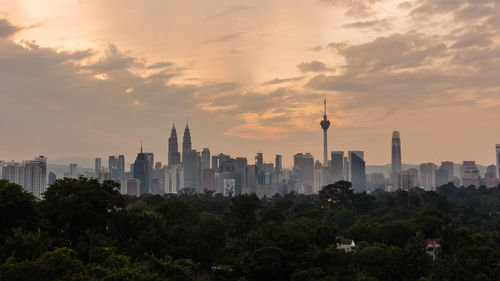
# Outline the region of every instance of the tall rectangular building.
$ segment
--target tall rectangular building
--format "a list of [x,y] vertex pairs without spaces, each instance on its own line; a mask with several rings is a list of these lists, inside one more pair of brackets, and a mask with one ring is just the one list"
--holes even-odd
[[77,164],[69,164],[69,177],[72,178],[78,178]]
[[302,193],[307,194],[312,194],[313,189],[314,167],[314,157],[309,153],[299,153],[294,155],[294,173],[299,175],[300,181],[299,185]]
[[207,148],[203,148],[201,155],[201,171],[205,170],[206,169],[210,169],[210,150]]
[[331,183],[334,183],[339,181],[344,180],[344,152],[342,151],[332,151],[331,154],[331,168],[332,176]]
[[182,166],[183,164],[184,178],[184,188],[192,188],[199,192],[201,191],[200,188],[201,187],[200,182],[200,168],[201,164],[200,153],[195,150],[188,150],[183,153],[183,161]]
[[442,168],[447,171],[448,175],[448,181],[453,180],[454,176],[454,162],[448,161],[446,161],[441,163],[441,168]]
[[102,167],[101,158],[97,157],[96,159],[95,157],[95,178],[99,178],[99,175],[101,171]]
[[352,185],[354,192],[362,192],[366,191],[366,170],[364,158],[364,151],[348,151],[349,163],[349,173]]
[[436,172],[436,165],[433,163],[424,163],[419,166],[420,170],[420,185],[423,189],[428,191],[431,190],[435,190],[436,184],[435,176]]

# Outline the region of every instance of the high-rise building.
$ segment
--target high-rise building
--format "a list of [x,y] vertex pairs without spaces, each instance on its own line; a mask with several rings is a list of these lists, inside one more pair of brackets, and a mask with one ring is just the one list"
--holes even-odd
[[448,170],[442,167],[436,169],[435,175],[436,187],[439,187],[448,184],[449,180],[449,177]]
[[324,140],[323,162],[323,166],[328,166],[328,155],[327,157],[328,151],[327,132],[327,131],[330,126],[330,122],[327,118],[326,107],[326,98],[324,101],[324,114],[323,119],[320,123],[324,133]]
[[78,175],[77,164],[69,164],[69,178],[78,178]]
[[480,173],[475,163],[475,161],[463,161],[462,170],[462,175],[463,173],[462,180],[462,185],[466,187],[472,185],[476,187],[480,187]]
[[401,144],[400,135],[398,131],[394,131],[392,137],[392,161],[391,178],[391,182],[394,190],[397,189],[401,188],[401,174],[402,170],[401,149]]
[[344,152],[342,151],[332,151],[331,154],[331,168],[332,178],[330,182],[333,183],[343,180],[344,180]]
[[366,168],[364,158],[364,151],[348,151],[349,162],[349,171],[350,179],[354,192],[362,192],[366,191]]
[[55,173],[51,172],[50,172],[48,176],[48,184],[49,186],[53,184],[54,184],[57,179],[57,177]]
[[481,185],[483,185],[487,187],[496,187],[498,184],[498,180],[496,176],[496,165],[489,165],[483,179],[481,179]]
[[183,169],[181,164],[172,164],[174,165],[169,165],[167,169],[164,170],[165,174],[165,193],[170,194],[175,194],[179,192],[184,186],[184,176]]
[[256,193],[257,179],[257,170],[256,165],[247,165],[245,169],[244,185],[244,189],[243,193],[249,194]]
[[201,155],[201,169],[202,171],[206,169],[210,169],[210,150],[207,148],[203,148]]
[[275,155],[275,184],[279,184],[281,182],[280,173],[281,175],[282,165],[282,155]]
[[124,155],[119,155],[118,158],[118,173],[119,179],[125,178],[125,159]]
[[257,169],[261,169],[263,165],[263,153],[259,153],[261,152],[257,153],[256,157],[255,158],[255,164],[257,168]]
[[217,155],[213,155],[215,156],[212,156],[212,162],[211,166],[215,173],[218,173],[219,171],[219,157]]
[[433,163],[423,163],[425,164],[420,164],[419,169],[420,167],[420,187],[428,191],[431,190],[435,190],[436,184],[435,176],[436,172],[436,165]]
[[47,185],[47,179],[46,170],[47,158],[43,156],[39,156],[32,160],[23,161],[22,163],[18,163],[14,162],[3,163],[0,168],[2,177],[1,178],[9,181],[9,182],[21,185],[25,190],[31,193],[39,199],[45,190]]
[[108,165],[109,172],[111,173],[111,179],[117,181],[118,181],[121,179],[120,170],[120,162],[118,157],[114,155],[110,155],[112,156],[109,156]]
[[182,166],[183,164],[184,180],[184,188],[192,188],[198,192],[200,192],[200,170],[201,162],[200,153],[195,150],[191,150],[183,152],[183,161]]
[[496,147],[496,159],[497,175],[499,179],[500,177],[500,144],[497,144]]
[[448,173],[448,179],[449,181],[453,180],[454,176],[454,163],[450,161],[446,161],[441,163],[441,168],[445,169]]
[[141,150],[138,154],[134,163],[134,168],[133,177],[140,180],[140,186],[139,193],[140,195],[145,194],[151,193],[151,187],[153,167],[153,161],[151,153],[143,153],[142,142],[141,144]]
[[313,191],[312,189],[313,194],[318,194],[324,185],[323,168],[322,164],[318,161],[316,161],[316,162],[313,169]]
[[192,146],[191,139],[190,130],[188,126],[188,124],[186,121],[186,125],[183,137],[183,154],[191,150],[192,150]]
[[418,186],[419,178],[419,170],[415,168],[411,168],[402,172],[402,188],[408,189],[411,188],[416,187]]
[[120,193],[124,195],[135,196],[139,196],[142,194],[140,193],[141,187],[141,183],[140,179],[121,179],[120,182]]
[[372,173],[367,175],[367,189],[371,190],[369,191],[374,191],[378,189],[384,189],[385,187],[385,178],[383,173]]
[[95,178],[98,178],[101,170],[102,168],[101,158],[97,157],[96,159],[95,157]]
[[168,165],[171,165],[180,164],[181,160],[180,154],[178,150],[178,140],[175,125],[174,123],[171,131],[171,135],[168,141],[169,145],[168,148]]
[[494,165],[489,165],[487,168],[487,170],[485,174],[485,178],[494,178],[498,177],[496,175],[496,166]]
[[296,183],[297,191],[307,194],[312,194],[313,190],[314,166],[314,157],[310,153],[302,154],[304,153],[299,153],[294,155],[294,174],[297,176],[296,179],[301,181]]

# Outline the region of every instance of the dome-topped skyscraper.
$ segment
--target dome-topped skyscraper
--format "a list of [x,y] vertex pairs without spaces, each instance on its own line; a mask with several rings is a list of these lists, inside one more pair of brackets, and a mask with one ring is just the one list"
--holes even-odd
[[330,126],[331,123],[330,122],[327,118],[326,109],[326,98],[324,101],[324,114],[323,119],[320,123],[321,126],[324,132],[324,149],[323,162],[323,166],[328,166],[328,154],[327,135],[327,131]]

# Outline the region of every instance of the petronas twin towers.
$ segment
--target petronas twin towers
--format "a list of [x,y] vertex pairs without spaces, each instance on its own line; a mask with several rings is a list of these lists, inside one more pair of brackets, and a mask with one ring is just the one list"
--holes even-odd
[[[174,123],[171,131],[171,135],[169,139],[168,162],[169,165],[180,164],[181,162],[181,155],[178,149],[178,139],[175,125]],[[190,129],[189,128],[188,123],[186,123],[186,125],[183,138],[182,149],[183,153],[185,153],[191,150],[192,148]]]

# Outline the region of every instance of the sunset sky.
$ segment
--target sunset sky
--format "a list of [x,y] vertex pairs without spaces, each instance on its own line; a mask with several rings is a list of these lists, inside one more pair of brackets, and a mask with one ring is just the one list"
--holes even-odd
[[65,157],[106,157],[111,154],[125,154],[127,162],[133,161],[143,140],[145,150],[155,152],[155,158],[165,163],[167,159],[167,141],[174,120],[181,143],[185,124],[188,119],[195,149],[210,148],[212,152],[248,157],[251,163],[256,152],[263,152],[266,161],[272,161],[275,154],[283,154],[286,166],[291,165],[294,152],[311,152],[318,161],[322,158],[322,131],[319,124],[324,97],[328,102],[328,115],[333,124],[329,130],[329,150],[363,150],[368,165],[390,163],[391,132],[398,129],[401,134],[403,163],[475,160],[481,164],[494,164],[496,145],[500,140],[500,4],[486,0],[422,0],[416,1],[356,0],[177,0],[0,0],[0,160],[22,160],[45,154],[50,160]]

